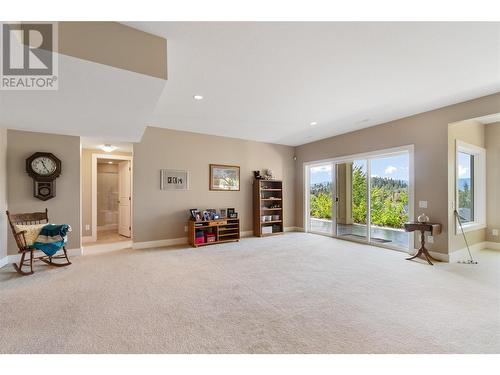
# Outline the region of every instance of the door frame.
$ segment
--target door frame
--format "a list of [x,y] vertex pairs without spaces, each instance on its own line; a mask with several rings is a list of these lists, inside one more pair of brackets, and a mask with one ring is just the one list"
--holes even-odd
[[[414,191],[415,180],[414,171],[414,144],[390,148],[377,150],[369,152],[348,155],[308,162],[303,162],[304,198],[304,208],[303,219],[305,232],[330,236],[338,239],[366,244],[398,251],[403,251],[393,246],[377,243],[370,242],[370,229],[368,225],[371,221],[370,218],[371,196],[370,192],[371,184],[371,165],[370,160],[375,158],[394,155],[404,152],[408,152],[409,158],[409,185],[408,189],[409,199],[408,205],[409,215],[409,221],[413,221],[415,216]],[[331,163],[334,167],[338,163],[343,163],[350,162],[364,158],[367,162],[367,222],[368,234],[366,241],[342,238],[337,237],[332,234],[337,232],[335,227],[330,234],[312,232],[308,229],[310,225],[309,214],[309,167]],[[407,252],[414,253],[414,233],[410,231]],[[335,189],[333,199],[334,199],[333,208],[335,205],[335,201],[336,191]],[[332,227],[333,225],[333,212],[332,213]],[[333,189],[335,181],[331,184]]]
[[108,154],[92,154],[92,164],[91,168],[92,176],[92,191],[91,195],[92,207],[92,242],[97,241],[97,160],[100,159],[125,160],[130,160],[131,174],[130,188],[131,194],[131,208],[130,212],[131,218],[130,222],[131,230],[131,240],[133,237],[133,173],[133,156],[129,156]]
[[[336,237],[336,206],[335,208],[337,192],[336,191],[336,166],[335,162],[327,160],[329,161],[316,162],[304,163],[305,198],[304,205],[305,213],[305,217],[304,221],[305,225],[304,231],[310,233],[331,237]],[[309,198],[310,196],[309,183],[310,175],[309,171],[311,167],[317,167],[321,166],[330,164],[331,168],[331,172],[332,202],[331,214],[332,220],[332,232],[330,233],[311,231],[310,228],[310,218],[308,214],[310,211],[310,202]]]

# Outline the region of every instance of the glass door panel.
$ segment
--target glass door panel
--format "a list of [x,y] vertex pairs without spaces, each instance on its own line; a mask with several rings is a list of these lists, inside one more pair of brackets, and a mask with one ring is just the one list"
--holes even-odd
[[370,241],[373,243],[379,243],[403,249],[408,249],[409,243],[409,234],[404,231],[404,222],[408,220],[409,214],[409,157],[408,153],[370,159]]
[[367,164],[366,160],[356,160],[349,162],[336,164],[336,217],[337,237],[359,241],[367,241],[368,232],[367,227]]
[[332,224],[333,201],[333,191],[332,187],[333,175],[332,163],[309,167],[309,231],[317,233],[332,235],[333,223]]

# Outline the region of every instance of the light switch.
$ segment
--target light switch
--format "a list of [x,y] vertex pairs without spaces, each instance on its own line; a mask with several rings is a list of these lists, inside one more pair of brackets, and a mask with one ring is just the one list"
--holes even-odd
[[427,208],[427,201],[419,201],[419,208]]
[[499,230],[497,229],[493,229],[492,231],[492,235],[494,236],[498,236],[499,234]]
[[427,238],[427,242],[430,243],[434,243],[434,239],[433,236],[428,236]]
[[85,229],[86,231],[90,230],[90,226],[88,223],[86,226],[85,224]]

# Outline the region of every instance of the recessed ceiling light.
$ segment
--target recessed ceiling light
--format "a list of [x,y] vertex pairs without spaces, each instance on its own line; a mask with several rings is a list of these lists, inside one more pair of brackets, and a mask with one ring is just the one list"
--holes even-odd
[[113,164],[113,162],[112,161],[108,161],[108,164]]
[[111,152],[117,149],[117,147],[113,146],[110,144],[104,144],[106,145],[101,145],[100,148],[102,150],[109,153],[110,152]]
[[316,126],[317,124],[317,122],[313,121],[314,122],[310,122],[310,126]]
[[195,95],[192,97],[196,100],[202,100],[203,98],[203,96],[201,95]]

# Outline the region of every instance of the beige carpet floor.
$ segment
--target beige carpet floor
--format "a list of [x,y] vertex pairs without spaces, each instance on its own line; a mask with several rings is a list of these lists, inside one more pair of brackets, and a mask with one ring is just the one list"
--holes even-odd
[[5,353],[500,353],[500,252],[482,251],[478,253],[479,265],[441,264],[432,267],[423,263],[406,261],[403,253],[302,233],[290,233],[285,235],[262,239],[250,238],[242,241],[196,249],[186,248],[112,251],[101,254],[74,257],[72,266],[60,269],[39,265],[34,276],[19,277],[9,265],[0,271],[0,352]]

